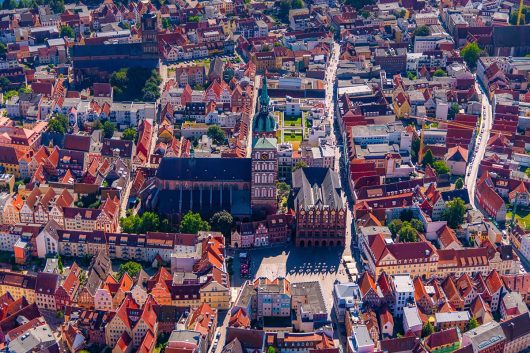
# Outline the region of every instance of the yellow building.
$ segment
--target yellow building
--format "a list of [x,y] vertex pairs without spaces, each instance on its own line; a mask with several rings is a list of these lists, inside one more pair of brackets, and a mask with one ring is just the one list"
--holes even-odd
[[15,272],[4,271],[0,271],[0,295],[3,295],[8,292],[12,295],[13,299],[17,300],[23,297],[31,304],[31,303],[35,302],[35,296],[36,276],[29,275]]
[[230,289],[215,281],[211,281],[205,285],[200,289],[200,298],[201,302],[210,305],[212,308],[220,310],[226,310],[230,308]]
[[409,101],[409,99],[405,92],[398,92],[395,96],[393,100],[394,111],[397,117],[401,118],[407,116],[411,111],[411,107]]
[[437,269],[438,255],[435,248],[428,241],[421,241],[413,243],[393,243],[387,244],[383,235],[377,234],[369,240],[369,251],[367,255],[365,251],[370,272],[377,278],[383,271],[388,275],[404,274],[408,272],[412,277],[421,276],[428,278],[437,274]]

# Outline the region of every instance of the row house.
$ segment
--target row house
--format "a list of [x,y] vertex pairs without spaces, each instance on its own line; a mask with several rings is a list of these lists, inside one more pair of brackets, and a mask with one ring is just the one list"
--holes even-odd
[[60,310],[64,312],[66,309],[66,307],[73,305],[77,300],[77,294],[80,289],[81,285],[81,276],[82,269],[75,263],[68,269],[68,273],[64,279],[61,282],[55,292],[55,304],[56,310]]
[[167,263],[171,261],[172,253],[177,249],[184,244],[188,244],[194,247],[196,235],[186,234],[150,232],[146,234],[132,234],[104,232],[100,230],[57,230],[59,254],[67,256],[75,256],[94,255],[101,251],[108,253],[111,258],[129,259],[133,259],[146,262],[153,262],[157,256]]
[[63,208],[73,206],[73,196],[69,190],[65,189],[57,193],[53,188],[49,188],[46,190],[36,186],[26,198],[22,207],[20,210],[20,221],[23,223],[29,223],[46,224],[49,220],[53,220],[60,224],[64,224]]
[[156,302],[151,296],[143,306],[139,305],[130,294],[127,294],[120,306],[116,311],[116,315],[109,321],[105,328],[105,333],[106,345],[113,348],[120,341],[124,341],[128,343],[132,341],[132,346],[137,348],[141,346],[144,339],[149,333],[155,337],[158,335],[158,326],[157,317],[154,308]]
[[37,274],[35,288],[35,301],[39,308],[53,311],[57,310],[56,305],[56,300],[55,293],[59,287],[60,281],[60,275],[55,273],[41,272]]
[[188,85],[192,86],[197,85],[204,85],[206,76],[205,66],[201,65],[188,65],[186,66],[177,66],[175,69],[175,79],[178,84],[182,86]]
[[231,239],[231,247],[236,248],[241,247],[241,248],[265,246],[272,244],[284,243],[290,240],[292,229],[292,217],[289,215],[269,215],[266,220],[263,221],[239,223],[236,229],[232,232]]
[[116,310],[125,297],[126,293],[132,289],[134,283],[132,278],[126,273],[124,273],[119,281],[111,275],[108,275],[101,287],[96,291],[94,299],[96,310]]
[[70,230],[80,230],[88,232],[95,230],[101,230],[107,232],[113,232],[118,228],[119,216],[119,211],[120,203],[116,196],[114,199],[108,198],[99,209],[67,207],[63,207],[64,215],[64,228]]
[[112,270],[112,263],[105,250],[100,250],[92,258],[88,271],[87,278],[85,285],[79,292],[77,299],[78,306],[93,310],[95,306],[95,296],[97,289],[99,289],[104,281]]
[[37,276],[32,275],[19,273],[17,272],[4,271],[0,271],[0,295],[5,295],[8,291],[14,299],[17,300],[23,297],[25,297],[28,303],[34,303],[36,297],[35,292]]
[[64,312],[65,314],[65,322],[74,322],[75,326],[87,341],[97,345],[105,346],[105,328],[108,323],[114,316],[116,312],[110,311],[101,311],[91,310],[75,306],[67,306]]
[[437,273],[437,266],[439,257],[435,249],[429,242],[423,241],[412,243],[393,243],[387,244],[385,238],[381,234],[377,234],[368,238],[368,250],[363,253],[366,256],[369,270],[373,275],[378,276],[383,272],[391,275],[396,274],[409,273],[415,276],[424,276],[429,277]]

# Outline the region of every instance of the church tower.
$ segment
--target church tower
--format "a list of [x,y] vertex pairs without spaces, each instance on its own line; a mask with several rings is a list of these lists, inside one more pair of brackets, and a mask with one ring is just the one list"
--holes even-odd
[[277,213],[277,190],[278,168],[277,145],[276,133],[277,127],[275,116],[270,111],[270,99],[268,94],[266,78],[264,75],[262,91],[259,100],[260,105],[259,110],[254,116],[252,126],[253,139],[252,150],[252,180],[251,201],[252,211],[255,216],[263,216],[269,214]]
[[157,40],[158,30],[158,18],[156,13],[148,12],[142,15],[141,22],[141,34],[142,48],[144,55],[158,56],[158,44]]

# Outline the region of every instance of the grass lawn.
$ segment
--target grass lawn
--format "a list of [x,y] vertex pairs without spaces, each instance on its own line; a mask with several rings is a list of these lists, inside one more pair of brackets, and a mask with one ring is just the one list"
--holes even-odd
[[290,127],[288,126],[294,126],[301,127],[302,123],[302,117],[300,116],[292,116],[284,115],[284,126]]
[[[525,229],[530,230],[530,210],[518,210],[517,215],[516,213],[515,219],[519,224],[525,228]],[[512,211],[508,211],[506,215],[506,220],[507,222],[511,221],[512,215]]]
[[292,133],[287,131],[285,131],[284,134],[284,141],[287,142],[295,142],[293,141],[301,142],[303,138],[301,132]]

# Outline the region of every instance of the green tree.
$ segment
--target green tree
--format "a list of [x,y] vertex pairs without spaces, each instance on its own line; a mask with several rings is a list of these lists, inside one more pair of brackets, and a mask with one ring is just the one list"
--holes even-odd
[[199,213],[194,213],[190,211],[184,215],[181,221],[180,226],[180,232],[190,234],[196,234],[200,231],[206,231],[210,230],[210,226],[207,221],[203,220]]
[[139,216],[137,215],[131,215],[123,219],[122,217],[120,220],[120,225],[124,233],[137,233],[140,228],[141,220]]
[[111,138],[113,135],[116,128],[114,124],[109,121],[105,121],[103,124],[103,134],[105,138]]
[[470,68],[474,68],[475,67],[480,55],[480,49],[477,43],[473,42],[474,43],[469,43],[464,46],[460,53],[463,58],[466,62],[467,64]]
[[393,236],[396,236],[400,230],[403,226],[403,222],[399,219],[395,219],[393,220],[392,220],[388,226],[388,227],[391,232]]
[[464,182],[462,178],[458,178],[455,182],[455,188],[459,190],[463,188],[464,184]]
[[68,120],[66,116],[62,114],[57,114],[49,120],[48,125],[48,131],[52,132],[56,132],[62,134],[66,134],[68,126]]
[[225,132],[217,125],[213,125],[208,127],[207,132],[207,136],[213,140],[215,144],[220,145],[225,143],[226,139]]
[[307,164],[303,161],[301,160],[299,161],[295,164],[293,168],[293,172],[299,169],[307,167]]
[[230,237],[234,221],[232,216],[228,211],[223,210],[215,213],[210,220],[211,230],[221,232],[227,239]]
[[267,353],[276,353],[276,349],[272,346],[268,346],[267,351]]
[[411,157],[413,162],[416,163],[418,160],[418,156],[420,145],[420,139],[418,138],[413,138],[411,148]]
[[370,16],[370,12],[368,11],[362,11],[361,14],[362,17],[366,19],[368,19]]
[[60,30],[60,36],[62,37],[75,38],[75,32],[73,28],[67,25],[63,26],[62,26]]
[[447,225],[452,228],[455,229],[463,223],[466,210],[465,202],[460,198],[456,198],[446,203],[447,204],[442,216],[443,220],[447,221]]
[[409,78],[411,80],[416,80],[417,78],[417,77],[415,73],[411,71],[407,71],[407,78]]
[[0,42],[0,57],[5,57],[7,52],[7,48],[6,45]]
[[279,207],[283,210],[281,211],[286,211],[289,194],[291,190],[290,186],[287,183],[283,182],[277,182],[277,191],[278,189],[277,196]]
[[420,26],[416,28],[415,33],[414,31],[415,36],[428,36],[430,35],[430,31],[429,27],[425,26]]
[[126,272],[132,279],[136,278],[142,269],[142,266],[138,263],[134,261],[128,261],[127,263],[121,264],[118,273],[118,278],[121,279]]
[[122,133],[122,140],[135,141],[137,132],[136,129],[131,127],[132,128],[126,128]]
[[438,77],[443,77],[447,76],[446,70],[445,72],[444,70],[440,68],[436,70],[433,74],[433,76]]
[[304,7],[304,4],[302,0],[292,0],[291,5],[292,9],[300,9]]
[[468,322],[466,325],[466,331],[472,330],[479,326],[479,324],[476,318],[474,317],[472,317]]
[[530,178],[530,168],[526,168],[525,170],[525,174]]
[[2,4],[2,9],[7,10],[13,9],[16,8],[16,2],[13,0],[4,0]]
[[151,231],[159,231],[160,229],[160,220],[159,215],[153,212],[144,212],[140,218],[140,226],[139,233],[145,233]]
[[351,6],[355,7],[358,10],[362,9],[364,6],[373,4],[376,2],[372,0],[345,0],[345,4]]
[[289,11],[290,11],[291,7],[291,1],[289,0],[281,0],[280,2],[279,13],[279,17],[283,19],[287,19]]
[[406,224],[400,229],[398,233],[400,243],[401,242],[417,242],[418,240],[418,234],[416,230],[407,222],[409,224]]
[[168,29],[171,28],[171,22],[169,18],[168,17],[164,17],[162,21],[162,26],[164,29]]
[[157,100],[160,96],[160,86],[162,82],[162,79],[160,75],[157,70],[152,70],[150,77],[146,80],[143,90],[142,88],[143,98],[144,101],[153,102]]
[[[523,25],[530,24],[530,7],[525,5],[523,5],[522,9],[522,13],[520,25]],[[519,11],[518,7],[513,9],[511,12],[510,18],[509,20],[510,24],[515,25],[517,24],[518,13]]]
[[410,223],[411,223],[411,225],[417,232],[421,232],[423,233],[425,231],[423,222],[422,222],[418,219],[417,218],[413,218]]
[[449,168],[443,160],[438,160],[434,162],[433,162],[432,166],[436,171],[438,175],[451,173]]
[[57,266],[60,273],[63,273],[64,268],[61,256],[59,255],[57,255]]
[[424,154],[422,162],[422,164],[425,168],[428,165],[432,165],[434,162],[434,157],[432,152],[429,148]]
[[4,92],[8,89],[11,84],[10,80],[6,77],[0,77],[0,89]]
[[422,328],[422,332],[421,337],[424,338],[434,333],[434,329],[433,325],[429,322],[427,322]]
[[50,6],[50,7],[54,13],[63,13],[65,9],[64,2],[64,0],[49,0],[48,3]]
[[199,22],[201,18],[199,15],[192,15],[194,16],[189,16],[188,18],[188,22]]
[[452,120],[455,118],[456,114],[458,114],[460,110],[460,107],[458,103],[453,103],[449,109],[448,111],[448,115],[447,116],[448,120]]

